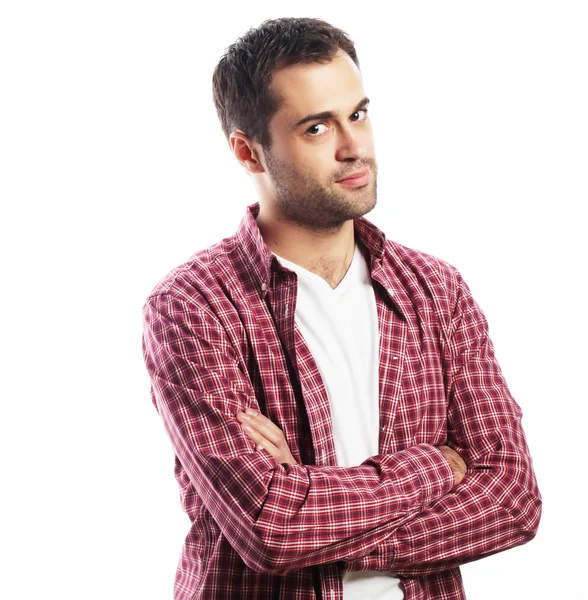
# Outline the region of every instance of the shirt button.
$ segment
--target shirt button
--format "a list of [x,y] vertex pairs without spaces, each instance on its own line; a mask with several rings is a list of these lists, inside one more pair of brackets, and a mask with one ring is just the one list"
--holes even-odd
[[398,357],[396,356],[391,357],[394,359],[392,360],[396,360],[394,361],[398,360]]
[[394,291],[393,288],[388,288],[387,290],[391,297],[392,296],[394,295]]
[[265,282],[263,282],[261,287],[262,291],[264,291],[265,292],[267,288],[267,286]]

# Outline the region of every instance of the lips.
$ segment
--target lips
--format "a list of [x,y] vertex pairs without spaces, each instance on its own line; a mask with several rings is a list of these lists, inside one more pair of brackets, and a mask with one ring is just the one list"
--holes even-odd
[[357,188],[362,188],[370,183],[370,171],[371,170],[367,169],[360,172],[353,173],[345,178],[338,181],[336,183],[344,188],[352,189]]
[[347,181],[351,182],[356,179],[361,179],[368,173],[369,169],[364,169],[366,170],[359,171],[337,181],[337,183],[339,183]]

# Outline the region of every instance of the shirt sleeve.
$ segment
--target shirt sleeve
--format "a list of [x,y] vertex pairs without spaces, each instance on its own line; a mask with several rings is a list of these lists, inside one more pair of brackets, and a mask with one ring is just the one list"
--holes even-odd
[[144,308],[143,351],[152,386],[152,396],[178,459],[188,475],[197,494],[229,542],[249,567],[260,572],[283,574],[306,566],[362,556],[379,546],[390,533],[390,524],[402,524],[447,493],[454,483],[451,468],[437,449],[427,444],[420,444],[392,455],[372,457],[359,466],[352,468],[279,464],[267,452],[256,452],[252,443],[242,431],[235,415],[249,406],[260,410],[249,379],[239,365],[238,357],[218,317],[203,304],[166,292],[149,297]]
[[466,284],[456,271],[459,293],[446,341],[445,370],[450,382],[448,397],[448,444],[464,458],[469,470],[461,483],[449,493],[399,525],[383,543],[360,560],[349,561],[344,567],[348,570],[372,570],[393,572],[398,575],[413,576],[432,574],[525,543],[535,536],[540,518],[542,503],[521,421],[521,409],[512,397],[496,360],[492,343],[488,335],[487,321]]

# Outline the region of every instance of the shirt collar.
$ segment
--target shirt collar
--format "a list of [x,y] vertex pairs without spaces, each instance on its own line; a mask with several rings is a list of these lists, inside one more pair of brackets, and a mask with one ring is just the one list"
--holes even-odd
[[[259,202],[248,206],[236,233],[236,237],[240,248],[244,253],[259,290],[264,297],[270,285],[272,267],[277,270],[282,268],[277,260],[264,241],[257,225],[256,218],[261,210]],[[360,241],[367,250],[371,259],[368,263],[371,269],[375,261],[381,261],[385,247],[385,234],[372,223],[363,217],[354,219],[354,228],[356,239]]]

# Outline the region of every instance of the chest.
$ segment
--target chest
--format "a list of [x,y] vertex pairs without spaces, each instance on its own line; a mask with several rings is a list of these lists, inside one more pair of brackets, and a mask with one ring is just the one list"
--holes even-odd
[[[377,336],[360,332],[355,346],[349,343],[358,327],[345,323],[345,334],[338,343],[336,335],[321,340],[320,330],[304,333],[305,326],[296,317],[296,289],[286,285],[276,287],[273,296],[269,293],[262,311],[244,311],[241,315],[242,330],[241,347],[243,359],[262,411],[283,430],[294,456],[306,464],[337,465],[334,440],[333,413],[316,349],[322,342],[324,352],[330,356],[330,370],[348,370],[355,360],[361,361],[368,373],[371,361],[377,389],[377,407],[378,453],[391,453],[419,443],[443,444],[446,440],[448,386],[443,367],[443,346],[437,325],[430,313],[401,315],[387,298],[374,293],[373,322]],[[369,324],[369,317],[365,314],[356,324]],[[307,325],[313,327],[310,318]]]

